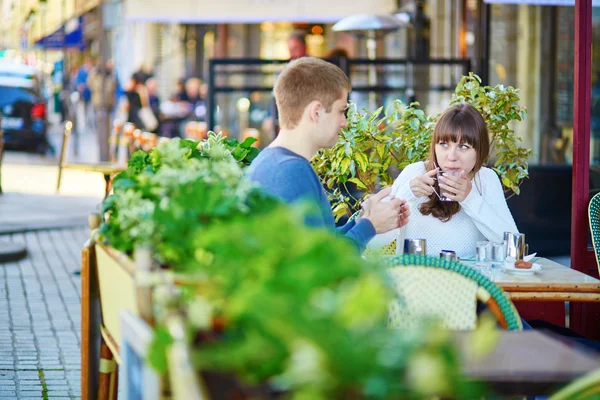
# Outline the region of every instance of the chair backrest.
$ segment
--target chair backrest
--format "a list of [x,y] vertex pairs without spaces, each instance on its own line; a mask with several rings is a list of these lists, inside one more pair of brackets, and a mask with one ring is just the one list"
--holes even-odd
[[376,255],[385,256],[395,256],[397,253],[397,240],[393,240],[393,241],[386,245],[380,248],[375,249],[373,248],[366,248],[364,252],[363,251],[363,255],[368,256],[378,256]]
[[522,330],[522,324],[516,309],[506,294],[495,284],[486,277],[471,267],[452,261],[426,256],[405,254],[401,256],[389,257],[382,257],[383,264],[389,267],[388,272],[392,281],[392,285],[398,296],[389,309],[389,322],[391,327],[409,327],[426,317],[440,318],[448,329],[462,330],[475,329],[477,319],[476,300],[482,301],[494,315],[502,328],[510,330]]
[[599,271],[600,273],[600,206],[600,193],[593,196],[589,204],[588,211],[588,217],[594,251]]

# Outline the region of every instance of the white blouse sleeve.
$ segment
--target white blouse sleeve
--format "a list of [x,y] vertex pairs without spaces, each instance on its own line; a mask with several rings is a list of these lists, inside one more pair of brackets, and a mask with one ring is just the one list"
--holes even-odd
[[518,232],[516,225],[507,204],[502,186],[496,173],[492,170],[488,168],[482,168],[474,180],[470,194],[460,204],[467,214],[473,221],[481,233],[489,240],[495,242],[499,242],[503,240],[503,234],[505,231],[512,232]]
[[[408,165],[404,168],[393,184],[391,194],[384,201],[391,199],[392,197],[406,200],[412,214],[418,205],[418,198],[412,192],[410,188],[410,180],[413,178],[426,172],[423,162],[419,162]],[[397,240],[397,253],[401,255],[402,251],[403,241],[406,229],[406,224],[404,227],[387,232],[382,234],[378,234],[368,243],[367,247],[371,249],[378,249],[392,242],[393,240]]]

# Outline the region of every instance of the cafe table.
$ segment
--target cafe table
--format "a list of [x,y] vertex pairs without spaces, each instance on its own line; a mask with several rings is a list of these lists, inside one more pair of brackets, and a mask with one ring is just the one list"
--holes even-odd
[[[600,302],[600,280],[545,258],[539,258],[534,261],[541,265],[541,270],[529,275],[517,275],[506,272],[502,268],[494,269],[492,280],[506,292],[508,293],[513,301],[555,301]],[[473,265],[472,261],[464,263],[468,265]]]
[[480,358],[467,357],[471,343],[471,332],[456,332],[454,336],[462,361],[462,372],[469,380],[485,383],[498,395],[509,396],[527,396],[546,395],[554,392],[564,385],[592,371],[600,369],[600,359],[577,347],[572,343],[554,335],[531,330],[527,331],[498,331],[498,339],[492,351]]

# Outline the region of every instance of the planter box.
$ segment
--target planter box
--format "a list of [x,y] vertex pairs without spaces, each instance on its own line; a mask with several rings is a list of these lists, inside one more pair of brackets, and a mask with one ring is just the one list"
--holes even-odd
[[116,357],[118,357],[118,348],[121,343],[121,332],[119,319],[121,310],[127,311],[136,316],[140,315],[135,277],[136,266],[133,260],[126,255],[112,248],[96,244],[95,248],[96,252],[97,270],[103,328],[112,340],[107,343]]

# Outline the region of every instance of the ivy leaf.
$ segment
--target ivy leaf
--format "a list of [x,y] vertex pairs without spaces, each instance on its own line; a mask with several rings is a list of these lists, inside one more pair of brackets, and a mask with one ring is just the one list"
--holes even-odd
[[356,178],[350,178],[348,181],[353,183],[356,184],[357,188],[361,189],[362,190],[366,190],[367,188],[366,186],[360,179]]
[[419,128],[420,124],[419,119],[415,118],[411,118],[409,121],[409,126],[415,131],[417,131]]
[[351,162],[349,158],[345,158],[341,161],[340,165],[340,169],[342,174],[345,174],[348,170],[350,166],[350,162]]
[[364,172],[366,172],[368,167],[368,161],[367,156],[363,153],[356,153],[355,158],[355,159],[358,164],[360,170]]

